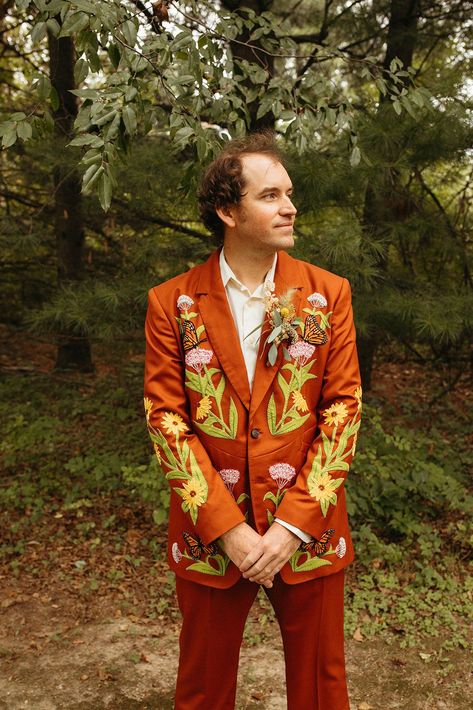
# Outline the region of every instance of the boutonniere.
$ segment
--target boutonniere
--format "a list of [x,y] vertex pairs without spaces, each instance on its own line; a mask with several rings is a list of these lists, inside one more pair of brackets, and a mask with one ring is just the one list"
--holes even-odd
[[268,284],[264,292],[264,302],[266,314],[268,315],[269,333],[265,341],[265,346],[270,345],[268,352],[268,365],[274,365],[277,358],[279,345],[282,345],[284,358],[290,360],[291,356],[285,343],[290,345],[298,341],[299,337],[297,330],[303,323],[302,319],[297,316],[292,300],[294,294],[297,289],[290,289],[279,297],[274,294],[274,284]]

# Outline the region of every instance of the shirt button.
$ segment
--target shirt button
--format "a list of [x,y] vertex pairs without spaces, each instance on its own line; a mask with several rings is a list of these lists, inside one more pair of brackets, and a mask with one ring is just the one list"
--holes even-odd
[[261,434],[261,432],[258,428],[254,428],[251,430],[251,434],[250,434],[253,439],[258,439]]

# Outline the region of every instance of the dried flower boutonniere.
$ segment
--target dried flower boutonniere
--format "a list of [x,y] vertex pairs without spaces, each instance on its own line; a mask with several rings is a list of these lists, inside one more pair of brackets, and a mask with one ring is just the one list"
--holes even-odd
[[[283,343],[288,341],[288,346],[298,340],[299,336],[296,329],[304,322],[296,315],[296,311],[292,303],[292,299],[296,289],[290,289],[284,294],[278,297],[273,292],[273,286],[271,283],[272,288],[265,288],[264,295],[265,310],[268,315],[268,319],[270,327],[269,334],[266,339],[265,346],[270,345],[268,353],[268,365],[274,365],[276,361],[278,352],[278,347]],[[292,359],[287,348],[283,344],[283,353],[286,360]]]

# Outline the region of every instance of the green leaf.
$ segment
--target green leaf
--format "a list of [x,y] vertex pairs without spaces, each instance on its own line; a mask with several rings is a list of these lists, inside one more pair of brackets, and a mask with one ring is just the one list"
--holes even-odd
[[51,90],[51,83],[48,77],[42,74],[37,81],[35,86],[39,99],[45,100],[49,98]]
[[278,351],[276,345],[273,343],[270,348],[268,352],[268,360],[271,366],[274,366],[275,362],[276,362],[277,358]]
[[58,36],[60,32],[60,26],[56,19],[52,18],[51,18],[46,21],[47,29],[54,37]]
[[18,137],[25,141],[29,140],[32,136],[32,126],[26,121],[22,121],[18,124],[17,131]]
[[133,108],[129,105],[125,105],[122,111],[122,116],[125,127],[127,132],[131,137],[136,131],[137,125],[137,121],[136,114]]
[[99,163],[94,163],[88,167],[83,176],[82,183],[82,192],[88,192],[102,175],[104,171],[104,167]]
[[267,414],[268,427],[272,435],[276,435],[276,424],[277,414],[274,393],[272,393],[268,403]]
[[230,437],[227,432],[223,430],[205,422],[200,423],[196,422],[194,424],[200,429],[209,435],[218,438],[228,439],[231,438],[235,438],[234,436]]
[[82,134],[73,139],[67,146],[84,146],[89,145],[95,148],[102,147],[104,143],[102,139],[98,136],[94,134]]
[[36,23],[34,26],[30,36],[33,44],[38,44],[46,36],[47,32],[47,25],[45,21]]
[[10,147],[16,142],[17,138],[17,127],[15,123],[3,134],[2,141],[2,146],[6,148]]
[[89,23],[89,15],[83,12],[79,12],[75,13],[72,13],[67,16],[61,28],[60,37],[68,36],[78,33],[88,27]]
[[[188,473],[178,469],[172,468],[170,471],[166,472],[165,476],[167,480],[190,480],[191,476]],[[180,489],[176,488],[174,489],[180,496]]]
[[123,35],[127,43],[130,47],[134,47],[137,37],[137,27],[132,20],[128,20],[120,26]]
[[[110,60],[114,68],[118,68],[120,62],[121,56],[119,47],[115,43],[110,43],[107,49]],[[132,100],[127,97],[125,92],[125,100],[127,101]],[[128,88],[134,88],[133,86]],[[135,93],[136,95],[136,88]]]
[[82,83],[88,75],[89,71],[89,63],[85,59],[79,58],[75,64],[74,69],[74,79],[76,86]]
[[60,102],[58,93],[55,87],[51,86],[49,98],[53,111],[57,111],[58,110],[60,106]]
[[223,375],[222,376],[219,382],[215,392],[215,398],[218,404],[220,404],[225,387],[225,379]]
[[399,100],[395,99],[393,102],[393,108],[397,115],[400,115],[402,111],[402,109],[401,104]]
[[361,155],[360,150],[358,146],[355,146],[352,151],[350,158],[350,163],[351,167],[355,167],[360,163]]
[[104,172],[100,177],[98,184],[98,192],[99,200],[103,210],[106,212],[109,208],[111,203],[112,191],[112,183],[110,177]]

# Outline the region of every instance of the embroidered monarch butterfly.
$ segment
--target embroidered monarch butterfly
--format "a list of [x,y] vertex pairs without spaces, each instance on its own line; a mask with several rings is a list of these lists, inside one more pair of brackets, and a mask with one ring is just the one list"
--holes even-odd
[[323,554],[326,550],[329,542],[335,531],[334,529],[329,529],[322,534],[320,541],[314,538],[306,543],[302,542],[299,548],[301,551],[310,552],[314,552],[316,556]]
[[206,339],[199,340],[195,326],[191,321],[186,320],[182,320],[179,325],[184,351],[186,353],[196,347]]
[[315,315],[311,314],[306,317],[305,324],[303,340],[308,343],[315,346],[323,345],[327,342],[328,338],[327,333],[322,329],[317,320]]
[[182,535],[183,535],[185,541],[191,555],[194,559],[199,560],[203,554],[211,555],[212,556],[218,554],[218,547],[216,543],[210,543],[210,545],[205,545],[199,537],[190,533],[183,531]]

